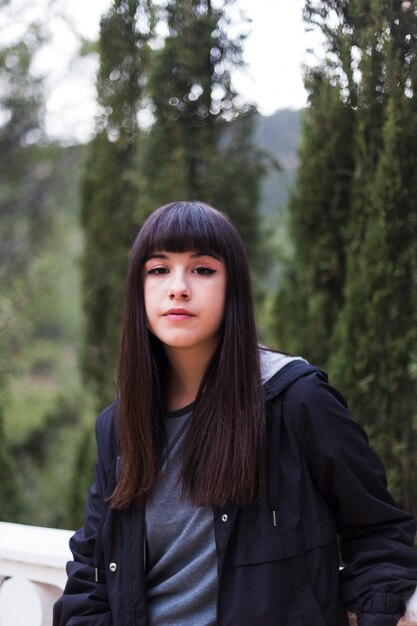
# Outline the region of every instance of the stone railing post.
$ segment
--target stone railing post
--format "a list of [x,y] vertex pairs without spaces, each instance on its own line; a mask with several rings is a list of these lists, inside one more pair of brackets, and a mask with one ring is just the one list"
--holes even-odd
[[65,563],[72,557],[67,544],[73,531],[43,528],[0,522],[0,626],[51,626],[53,602],[61,595],[66,580]]

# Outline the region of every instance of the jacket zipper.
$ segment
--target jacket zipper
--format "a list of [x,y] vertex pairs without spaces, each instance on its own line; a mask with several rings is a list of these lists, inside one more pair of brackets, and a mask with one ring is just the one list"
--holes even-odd
[[[270,479],[269,496],[272,515],[272,525],[277,528],[278,520],[279,484],[279,462],[274,465],[274,458],[270,459]],[[219,565],[219,572],[217,588],[216,621],[216,626],[221,626],[220,593],[224,567],[225,558],[232,530],[236,518],[237,510],[235,515],[228,528],[224,544],[224,548]],[[273,436],[271,435],[272,444],[276,446],[275,452],[277,456],[276,458],[279,459],[280,438],[282,415],[282,399],[279,406],[278,422],[275,426]],[[271,429],[273,428],[272,419],[272,412],[269,402],[266,407],[269,412],[269,421],[271,425]],[[269,457],[275,457],[271,453]]]
[[124,553],[123,538],[126,534],[126,522],[125,515],[122,515],[122,522],[121,545],[121,553],[120,564],[121,570],[120,574],[121,578],[121,608],[119,618],[120,616],[120,626],[122,626],[126,623],[129,623],[129,618],[127,618],[127,604],[129,596],[128,584],[127,569],[127,559]]
[[[121,544],[120,555],[120,571],[119,575],[121,579],[120,586],[121,598],[119,616],[119,626],[123,626],[126,622],[126,613],[125,609],[128,596],[126,569],[126,560],[124,554],[123,538],[125,535],[125,516],[122,514],[121,525],[122,529],[120,540]],[[117,454],[115,466],[115,484],[117,485],[120,473],[120,455]],[[117,513],[120,517],[120,512]]]

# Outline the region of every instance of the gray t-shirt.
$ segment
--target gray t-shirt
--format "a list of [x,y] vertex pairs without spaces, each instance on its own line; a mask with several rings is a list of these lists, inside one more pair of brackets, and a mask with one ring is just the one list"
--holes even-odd
[[191,504],[190,499],[181,500],[179,478],[181,467],[182,451],[188,420],[191,414],[191,407],[186,407],[170,414],[165,420],[167,446],[161,456],[159,478],[155,489],[145,508],[145,525],[147,552],[146,586],[149,620],[150,626],[213,626],[216,622],[217,566],[212,507],[197,507]]

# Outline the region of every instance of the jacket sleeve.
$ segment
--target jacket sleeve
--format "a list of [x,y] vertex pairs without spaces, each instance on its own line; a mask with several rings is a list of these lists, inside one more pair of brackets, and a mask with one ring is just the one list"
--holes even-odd
[[[63,594],[54,605],[53,618],[53,626],[113,626],[112,617],[108,598],[104,572],[96,571],[98,551],[102,550],[101,541],[101,530],[105,513],[108,507],[105,497],[108,492],[105,463],[98,445],[98,454],[95,472],[95,482],[89,491],[86,506],[84,527],[78,530],[70,540],[70,548],[73,554],[73,561],[68,562],[67,567],[68,580]],[[98,442],[98,429],[101,421],[99,417],[96,429],[96,437]]]
[[413,547],[415,525],[413,517],[397,507],[387,490],[384,468],[379,458],[369,446],[366,434],[348,412],[344,398],[327,383],[324,375],[315,373],[296,382],[287,392],[287,400],[293,405],[288,414],[303,446],[313,481],[332,511],[339,538],[341,555],[344,567],[340,575],[340,590],[342,603],[357,615],[359,626],[395,626],[405,611],[405,603],[415,590],[417,583],[417,552]]

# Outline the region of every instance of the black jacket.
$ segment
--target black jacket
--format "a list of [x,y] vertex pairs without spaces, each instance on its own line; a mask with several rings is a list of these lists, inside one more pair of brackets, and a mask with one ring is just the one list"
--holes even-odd
[[[357,614],[359,626],[395,626],[405,610],[405,602],[417,586],[417,552],[412,546],[415,530],[413,518],[397,508],[387,491],[382,463],[368,445],[366,435],[350,415],[340,394],[328,385],[324,374],[301,361],[294,361],[282,369],[266,385],[269,431],[265,496],[262,503],[239,507],[232,505],[214,512],[215,536],[218,559],[218,625],[226,626],[348,626],[347,607]],[[85,525],[71,538],[70,546],[75,559],[68,564],[68,581],[63,595],[55,605],[53,626],[145,626],[147,622],[146,597],[144,582],[144,510],[135,506],[124,512],[111,509],[107,499],[115,485],[118,461],[114,435],[114,408],[112,404],[97,420],[98,457],[95,482],[88,496]],[[339,572],[340,556],[345,567]]]

